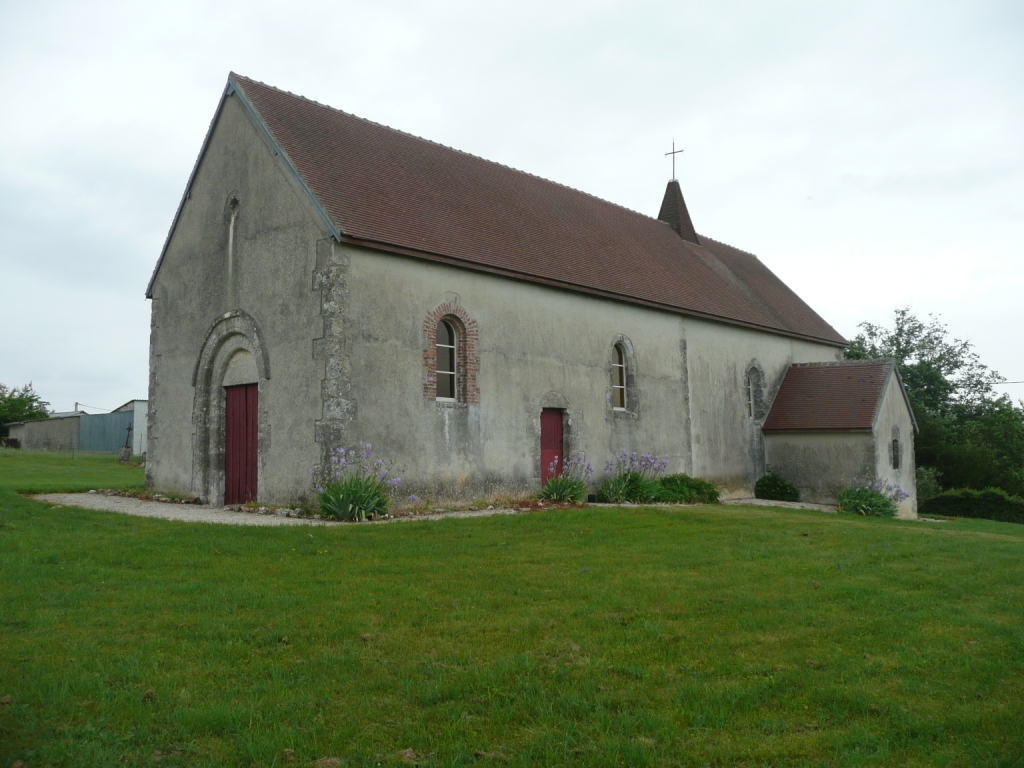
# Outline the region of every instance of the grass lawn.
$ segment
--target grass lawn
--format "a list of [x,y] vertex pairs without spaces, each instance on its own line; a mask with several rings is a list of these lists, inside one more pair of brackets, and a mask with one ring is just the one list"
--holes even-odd
[[1024,526],[965,520],[936,524],[854,518],[822,513],[751,507],[584,509],[487,518],[324,528],[248,528],[177,523],[50,506],[24,499],[12,490],[98,487],[140,483],[140,472],[105,459],[57,459],[0,454],[0,698],[0,761],[1,768],[20,760],[28,766],[282,766],[290,748],[299,767],[332,755],[351,765],[471,765],[1024,766]]
[[141,489],[144,485],[144,469],[136,463],[120,465],[111,454],[81,453],[64,453],[37,451],[26,451],[0,448],[0,493],[8,492],[33,493],[86,491],[101,488]]

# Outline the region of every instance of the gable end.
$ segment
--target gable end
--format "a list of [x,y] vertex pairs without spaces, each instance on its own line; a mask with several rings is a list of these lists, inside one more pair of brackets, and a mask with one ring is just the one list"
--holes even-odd
[[229,97],[237,97],[273,155],[284,165],[286,174],[298,187],[318,214],[324,227],[337,241],[341,242],[341,234],[324,210],[319,201],[299,174],[294,164],[275,139],[243,91],[237,86],[234,73],[230,73],[228,81],[222,94],[185,188],[146,290],[145,297],[151,300],[155,282],[186,204],[190,197],[195,180],[209,147],[215,130],[223,112],[226,101]]

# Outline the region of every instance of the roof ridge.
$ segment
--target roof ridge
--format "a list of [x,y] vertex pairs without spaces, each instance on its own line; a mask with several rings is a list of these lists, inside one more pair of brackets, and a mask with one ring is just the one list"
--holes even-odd
[[632,214],[663,224],[658,218],[633,209],[619,203],[605,199],[593,194],[521,169],[479,156],[463,150],[377,122],[315,100],[231,71],[228,76],[237,78],[331,111],[339,113],[371,125],[444,149],[458,153],[467,157],[548,183],[552,185],[593,199],[620,209]]
[[698,233],[699,238],[703,240],[707,240],[734,250],[751,257],[758,261],[760,261],[759,257],[753,253],[703,234]]
[[816,367],[831,367],[854,366],[877,365],[887,365],[896,363],[894,358],[869,358],[867,359],[853,359],[847,360],[810,362],[800,363],[793,363],[791,367],[807,368]]

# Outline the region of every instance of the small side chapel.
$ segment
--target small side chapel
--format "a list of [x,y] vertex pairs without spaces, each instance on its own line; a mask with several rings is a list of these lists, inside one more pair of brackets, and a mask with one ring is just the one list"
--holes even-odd
[[845,340],[755,256],[696,232],[677,180],[669,181],[658,217],[647,216],[569,188],[375,123],[231,73],[146,292],[152,304],[147,482],[154,488],[199,496],[213,503],[287,503],[310,490],[309,473],[338,449],[373,444],[375,455],[394,459],[402,469],[403,493],[469,494],[539,488],[563,457],[581,455],[598,467],[621,450],[658,454],[670,468],[716,482],[726,497],[748,497],[767,465],[764,424],[792,367],[824,363],[840,367]]

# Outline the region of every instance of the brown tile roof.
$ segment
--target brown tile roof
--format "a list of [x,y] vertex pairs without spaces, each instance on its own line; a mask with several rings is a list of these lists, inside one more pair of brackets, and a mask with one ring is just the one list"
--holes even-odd
[[702,237],[699,244],[685,241],[670,225],[581,192],[342,112],[232,73],[228,86],[237,88],[282,151],[342,239],[529,280],[842,345],[846,341],[753,256]]
[[825,430],[829,431],[852,430],[871,430],[893,368],[893,360],[865,360],[830,363],[796,364],[790,367],[775,398],[768,416],[762,428],[764,432]]

